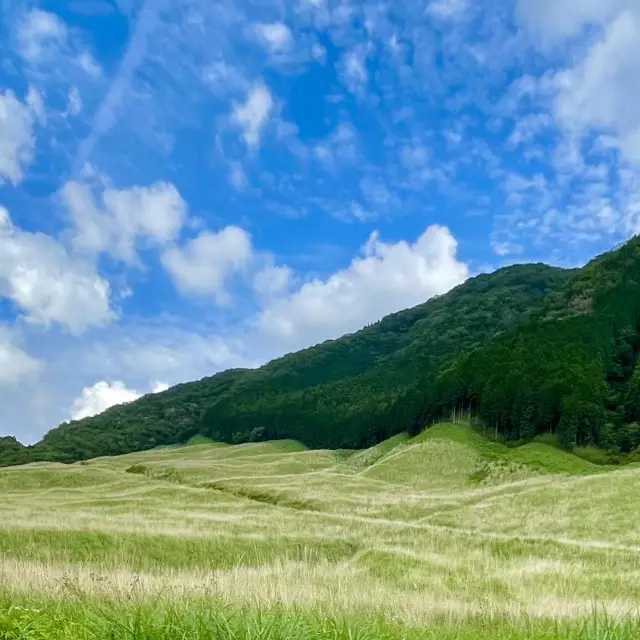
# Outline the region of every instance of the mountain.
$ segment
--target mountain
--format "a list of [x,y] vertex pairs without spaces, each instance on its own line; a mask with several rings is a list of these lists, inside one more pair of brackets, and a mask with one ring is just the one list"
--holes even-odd
[[422,410],[424,391],[436,377],[440,367],[462,353],[485,344],[519,322],[550,293],[565,283],[570,273],[539,264],[512,267],[472,279],[445,295],[409,310],[394,314],[356,333],[275,361],[240,381],[234,392],[217,401],[202,417],[201,432],[217,440],[237,442],[252,438],[293,438],[313,448],[360,448],[375,444],[400,431],[420,429],[413,423]]
[[199,433],[227,442],[290,437],[312,447],[355,448],[378,442],[398,431],[420,429],[426,388],[433,386],[442,367],[518,326],[551,294],[561,290],[574,272],[538,264],[513,266],[469,280],[448,293],[416,307],[389,316],[357,332],[277,359],[256,370],[230,370],[196,382],[179,385],[161,393],[149,395],[129,404],[114,407],[97,416],[59,425],[34,446],[0,450],[0,464],[18,464],[31,461],[50,460],[68,462],[99,456],[120,454],[184,441]]
[[640,238],[636,237],[620,248],[600,256],[572,275],[563,287],[551,293],[520,327],[499,337],[486,346],[460,356],[445,370],[440,372],[426,411],[434,414],[443,406],[476,412],[483,422],[509,438],[527,439],[544,432],[557,432],[560,442],[567,448],[587,443],[627,452],[640,446],[640,363]]
[[26,448],[13,436],[4,436],[0,438],[0,460],[6,464],[13,464],[14,459],[19,460]]

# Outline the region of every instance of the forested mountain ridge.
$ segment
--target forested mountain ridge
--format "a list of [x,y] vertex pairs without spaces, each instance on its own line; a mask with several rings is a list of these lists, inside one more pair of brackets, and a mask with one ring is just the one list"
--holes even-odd
[[469,411],[506,438],[527,440],[541,433],[556,433],[564,447],[589,444],[625,452],[640,447],[640,239],[636,237],[621,247],[596,258],[580,270],[563,270],[539,264],[514,266],[471,279],[448,293],[411,309],[391,315],[357,332],[277,359],[256,370],[231,370],[120,406],[94,417],[60,425],[32,447],[23,447],[13,438],[0,439],[0,465],[42,460],[72,461],[104,455],[114,455],[165,444],[180,443],[199,433],[227,443],[291,437],[309,446],[327,448],[362,448],[402,431],[414,432],[454,411]]
[[[413,423],[422,408],[425,387],[434,380],[439,367],[464,351],[480,346],[514,325],[535,309],[546,295],[562,286],[571,272],[537,264],[514,266],[471,279],[445,295],[410,310],[391,315],[359,332],[270,363],[256,375],[244,378],[235,391],[212,406],[203,417],[201,429],[204,434],[218,440],[237,442],[252,438],[294,438],[311,447],[358,448],[374,444],[399,431],[415,428]],[[317,370],[331,369],[335,360],[344,368],[346,363],[359,362],[355,355],[364,353],[369,357],[367,366],[353,367],[348,375],[325,379],[318,385]],[[417,379],[422,381],[419,388],[412,387]],[[288,368],[296,360],[301,366]],[[325,360],[326,355],[332,352],[333,358]]]
[[523,321],[550,293],[561,290],[573,272],[540,264],[514,266],[474,277],[446,294],[411,309],[395,313],[355,333],[277,359],[256,370],[230,370],[196,382],[179,385],[159,394],[149,395],[127,405],[113,407],[100,415],[60,425],[33,446],[23,447],[13,440],[0,447],[0,466],[43,460],[72,461],[105,455],[114,455],[156,446],[183,442],[199,432],[228,442],[277,437],[295,437],[309,446],[360,447],[412,425],[421,409],[426,390],[415,381],[434,382],[441,367],[463,353],[481,345]]
[[629,451],[640,446],[640,363],[637,358],[640,351],[640,238],[636,237],[620,248],[597,258],[571,276],[564,287],[552,293],[522,326],[484,347],[462,356],[439,375],[437,387],[428,401],[427,413],[437,413],[444,405],[475,411],[484,422],[508,437],[526,439],[542,432],[557,432],[561,443],[569,448],[578,444],[589,444]]

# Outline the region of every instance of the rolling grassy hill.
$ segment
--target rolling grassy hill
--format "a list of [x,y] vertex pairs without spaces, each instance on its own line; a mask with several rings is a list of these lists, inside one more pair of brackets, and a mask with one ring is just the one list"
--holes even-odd
[[357,451],[311,450],[293,440],[229,445],[201,441],[73,464],[37,463],[0,470],[0,638],[62,640],[103,637],[118,639],[185,638],[334,638],[615,639],[630,639],[639,633],[640,526],[635,514],[640,505],[640,467],[599,467],[540,441],[513,448],[490,440],[465,425],[437,425],[415,438],[402,433],[369,449]]

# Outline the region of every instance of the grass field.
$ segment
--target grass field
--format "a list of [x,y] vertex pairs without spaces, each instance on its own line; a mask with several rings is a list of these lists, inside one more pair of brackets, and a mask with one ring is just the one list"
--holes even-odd
[[169,638],[306,638],[615,639],[640,638],[640,467],[608,468],[595,465],[540,442],[509,449],[459,425],[437,425],[413,440],[401,435],[364,452],[311,451],[292,441],[232,446],[203,442],[69,465],[42,463],[0,470],[0,639]]

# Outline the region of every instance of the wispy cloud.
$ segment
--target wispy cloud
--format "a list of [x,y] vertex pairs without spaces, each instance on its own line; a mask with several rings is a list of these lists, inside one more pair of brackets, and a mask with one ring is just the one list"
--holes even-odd
[[236,104],[232,112],[232,120],[236,125],[242,129],[242,134],[246,145],[250,148],[255,148],[259,146],[260,142],[260,138],[274,106],[274,102],[271,93],[266,85],[259,83],[254,85],[247,95],[245,104]]
[[37,111],[34,107],[20,101],[11,90],[0,92],[0,186],[6,179],[15,185],[22,181],[26,169],[33,159],[35,151],[34,122]]
[[89,159],[95,146],[103,136],[107,133],[121,113],[121,108],[130,91],[133,77],[139,66],[144,62],[147,51],[148,42],[160,20],[160,14],[167,5],[167,0],[144,0],[134,26],[133,32],[114,78],[93,119],[90,132],[79,147],[74,166],[74,174],[77,174]]

